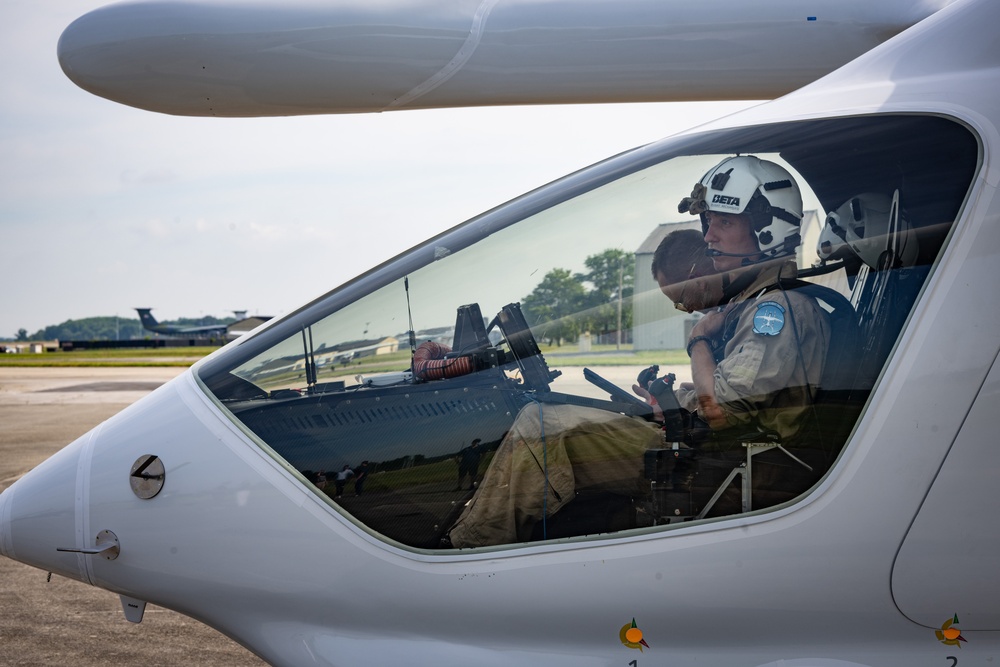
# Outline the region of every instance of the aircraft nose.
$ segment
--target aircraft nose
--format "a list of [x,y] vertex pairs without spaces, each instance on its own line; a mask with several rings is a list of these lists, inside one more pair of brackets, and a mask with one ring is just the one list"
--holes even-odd
[[0,554],[44,570],[89,583],[85,562],[78,554],[57,551],[58,548],[81,548],[86,541],[87,535],[82,504],[84,497],[78,481],[82,463],[94,436],[93,431],[72,443],[28,473],[0,494]]

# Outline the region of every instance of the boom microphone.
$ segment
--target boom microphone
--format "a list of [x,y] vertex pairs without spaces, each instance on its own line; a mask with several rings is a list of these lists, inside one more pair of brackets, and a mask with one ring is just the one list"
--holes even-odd
[[722,256],[731,257],[738,257],[745,258],[757,256],[762,254],[759,250],[751,253],[738,254],[734,253],[728,253],[712,249],[705,249],[705,255],[709,257],[718,257]]

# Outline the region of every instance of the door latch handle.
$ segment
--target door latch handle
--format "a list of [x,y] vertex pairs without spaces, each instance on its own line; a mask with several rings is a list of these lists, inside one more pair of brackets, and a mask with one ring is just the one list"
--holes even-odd
[[87,555],[100,555],[109,560],[113,560],[117,558],[120,553],[120,545],[117,536],[112,532],[108,530],[103,530],[96,536],[96,546],[92,548],[57,548],[56,550],[60,552],[66,552],[79,553]]

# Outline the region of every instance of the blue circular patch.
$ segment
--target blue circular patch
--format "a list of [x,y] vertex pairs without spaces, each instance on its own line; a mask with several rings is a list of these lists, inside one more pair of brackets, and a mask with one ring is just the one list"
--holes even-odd
[[785,309],[778,303],[772,301],[768,301],[757,305],[757,309],[753,319],[753,332],[760,335],[772,336],[778,335],[783,328],[785,323]]

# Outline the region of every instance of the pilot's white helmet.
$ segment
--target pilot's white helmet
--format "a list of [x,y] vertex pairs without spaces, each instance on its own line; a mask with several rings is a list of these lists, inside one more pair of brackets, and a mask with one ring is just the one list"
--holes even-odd
[[800,223],[803,215],[801,193],[798,185],[790,173],[778,164],[752,156],[733,156],[725,159],[706,173],[693,190],[691,197],[684,198],[679,204],[678,211],[702,216],[703,233],[707,231],[704,213],[708,211],[749,215],[759,249],[768,258],[792,254],[800,242]]
[[[893,198],[881,193],[867,192],[850,198],[834,211],[828,214],[817,245],[817,253],[822,260],[841,259],[851,252],[867,265],[876,268],[883,251],[894,249],[899,266],[912,266],[917,259],[918,243],[905,215]],[[897,232],[893,238],[891,231]]]

